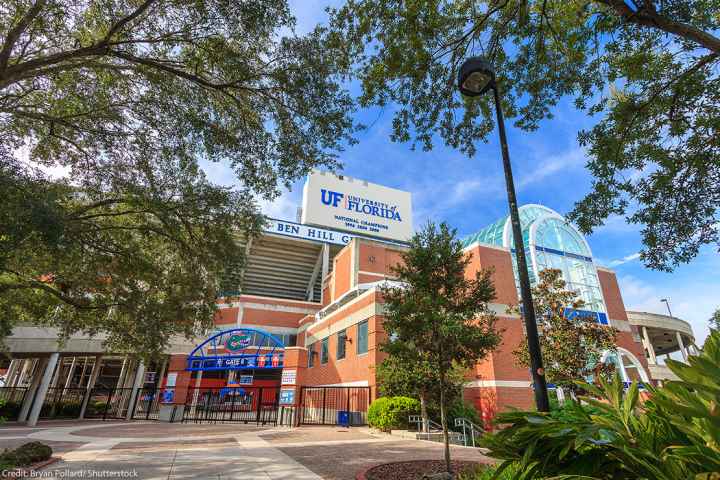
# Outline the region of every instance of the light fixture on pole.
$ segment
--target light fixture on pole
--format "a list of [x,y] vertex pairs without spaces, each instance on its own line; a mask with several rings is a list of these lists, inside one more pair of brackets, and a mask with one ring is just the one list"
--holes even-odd
[[461,94],[470,97],[481,96],[489,90],[493,91],[499,133],[510,214],[523,310],[523,316],[525,323],[527,335],[528,349],[536,404],[538,411],[549,412],[549,402],[534,308],[524,247],[522,237],[521,227],[509,154],[499,92],[493,67],[488,61],[480,57],[470,57],[460,68],[458,75],[458,88]]
[[665,303],[668,311],[669,316],[672,317],[672,315],[670,307],[669,301],[667,298],[663,298],[662,300],[661,298],[661,302]]

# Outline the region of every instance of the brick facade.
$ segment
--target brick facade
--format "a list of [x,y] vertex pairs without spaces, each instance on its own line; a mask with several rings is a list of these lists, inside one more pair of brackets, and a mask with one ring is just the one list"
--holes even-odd
[[[216,316],[216,325],[221,328],[247,325],[296,334],[296,346],[287,348],[285,367],[297,370],[296,386],[343,385],[370,386],[373,397],[377,392],[374,369],[384,356],[379,347],[384,339],[381,295],[374,289],[352,293],[359,287],[393,277],[392,267],[401,261],[401,247],[368,240],[354,239],[332,258],[332,267],[323,281],[323,304],[244,295],[226,299],[222,302]],[[499,348],[468,372],[468,383],[464,394],[482,413],[487,422],[499,411],[511,408],[529,409],[534,405],[528,370],[517,365],[512,352],[525,339],[522,319],[508,311],[508,307],[517,305],[518,297],[509,249],[475,243],[465,250],[472,257],[466,273],[473,277],[480,269],[491,269],[496,292],[492,307],[498,316],[497,326],[502,333],[502,342]],[[618,345],[630,352],[647,368],[643,349],[627,320],[625,308],[615,274],[605,269],[598,270],[609,319],[619,330]],[[178,373],[178,389],[186,388],[194,381],[185,370],[185,356],[172,356],[168,371]],[[368,322],[367,352],[358,353],[358,327],[363,322]],[[338,360],[338,331],[346,332],[345,357]],[[321,362],[320,347],[324,338],[328,340],[328,358],[326,363]],[[208,387],[222,386],[222,379],[202,379],[201,384]],[[313,367],[308,366],[308,355],[314,355]],[[274,382],[263,381],[264,386]],[[337,309],[332,303],[339,301]],[[279,378],[273,383],[279,386]]]

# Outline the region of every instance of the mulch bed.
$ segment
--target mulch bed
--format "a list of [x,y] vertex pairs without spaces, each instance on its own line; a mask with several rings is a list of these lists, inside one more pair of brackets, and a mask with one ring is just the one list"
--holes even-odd
[[[396,462],[378,465],[370,468],[362,472],[357,475],[357,480],[421,480],[424,475],[445,472],[445,462],[441,460],[418,460],[416,461],[410,461]],[[483,467],[482,463],[470,461],[457,461],[451,461],[453,473],[472,471]]]

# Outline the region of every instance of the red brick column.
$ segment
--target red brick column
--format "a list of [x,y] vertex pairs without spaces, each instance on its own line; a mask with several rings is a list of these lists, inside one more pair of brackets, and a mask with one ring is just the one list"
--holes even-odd
[[191,381],[191,372],[186,370],[187,366],[187,361],[188,355],[180,354],[178,355],[171,355],[168,363],[167,372],[167,377],[171,374],[177,374],[176,382],[174,387],[167,387],[170,388],[174,388],[175,394],[172,404],[183,404],[185,403],[188,391]]

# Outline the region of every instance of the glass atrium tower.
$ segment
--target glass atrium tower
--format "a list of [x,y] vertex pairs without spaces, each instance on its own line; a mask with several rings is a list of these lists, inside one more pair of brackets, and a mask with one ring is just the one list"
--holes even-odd
[[[568,288],[576,291],[578,295],[585,303],[585,309],[602,314],[607,313],[596,269],[590,248],[583,236],[559,214],[553,210],[540,205],[528,204],[520,207],[519,212],[523,242],[527,259],[530,278],[532,285],[536,282],[540,271],[549,268],[561,269]],[[508,216],[473,234],[462,240],[465,248],[475,243],[484,243],[513,249],[513,237],[510,217]],[[513,255],[513,264],[517,284],[517,266]]]

